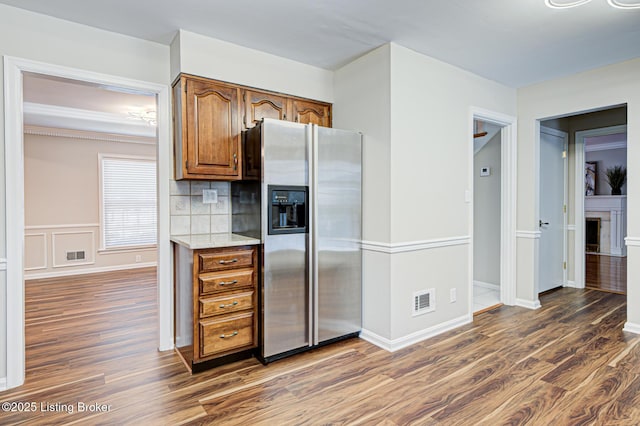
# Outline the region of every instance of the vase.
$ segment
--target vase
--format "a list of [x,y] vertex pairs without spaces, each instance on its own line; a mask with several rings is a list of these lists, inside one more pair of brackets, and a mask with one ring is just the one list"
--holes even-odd
[[621,188],[612,188],[611,191],[611,195],[621,195]]

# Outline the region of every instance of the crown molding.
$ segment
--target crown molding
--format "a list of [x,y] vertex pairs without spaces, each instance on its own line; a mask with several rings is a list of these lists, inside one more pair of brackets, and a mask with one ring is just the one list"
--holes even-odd
[[148,124],[144,121],[132,119],[125,115],[92,111],[88,110],[41,104],[28,102],[24,102],[24,123],[28,125],[55,128],[59,128],[104,133],[120,134],[132,136],[156,137],[156,127]]
[[604,151],[606,150],[621,149],[627,148],[627,141],[619,141],[621,142],[616,142],[603,144],[585,145],[585,152]]
[[66,138],[71,139],[100,141],[122,143],[131,143],[147,145],[156,145],[156,139],[147,137],[119,134],[80,130],[57,128],[34,126],[26,125],[24,128],[24,134],[31,135]]

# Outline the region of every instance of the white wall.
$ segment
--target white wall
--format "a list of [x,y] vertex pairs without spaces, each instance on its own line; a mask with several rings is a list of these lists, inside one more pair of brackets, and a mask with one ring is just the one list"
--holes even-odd
[[[365,296],[364,335],[382,345],[394,349],[470,319],[468,294],[470,281],[469,237],[470,204],[465,202],[465,191],[470,189],[470,144],[471,106],[515,116],[516,99],[514,90],[392,43],[373,51],[335,72],[334,126],[360,130],[365,134],[364,181],[364,288]],[[428,288],[436,289],[436,312],[412,317],[413,292]],[[457,303],[448,303],[451,288],[457,289]]]
[[[169,47],[158,44],[81,25],[3,5],[0,5],[0,54],[92,71],[155,83],[169,84]],[[6,319],[3,314],[0,318],[0,378],[6,377]],[[4,179],[4,152],[0,148],[0,223],[5,224],[5,206],[6,183]],[[6,312],[6,271],[0,269],[0,311]],[[6,258],[6,234],[4,226],[0,226],[0,259]],[[0,102],[0,146],[4,146],[4,105]],[[4,98],[4,91],[0,86],[0,97]]]
[[[518,159],[518,230],[536,232],[540,204],[537,197],[537,162],[531,160],[536,158],[538,147],[536,130],[536,120],[596,110],[606,106],[627,104],[628,140],[633,141],[640,139],[640,58],[523,88],[518,90],[518,134],[519,138]],[[627,327],[635,327],[640,331],[640,240],[640,173],[632,166],[640,163],[640,146],[631,142],[628,146],[627,157],[629,166],[628,175],[628,290]],[[537,240],[521,238],[518,243],[518,298],[534,301],[538,297],[534,293],[537,274]]]
[[171,75],[174,80],[181,72],[239,84],[327,102],[333,102],[333,72],[256,50],[244,47],[183,30],[180,31],[171,44]]
[[[500,252],[501,216],[501,134],[497,133],[474,157],[474,267],[473,276],[475,281],[497,285],[500,285]],[[481,167],[490,167],[490,176],[480,176]]]
[[368,330],[380,336],[390,336],[390,255],[385,250],[385,244],[390,244],[390,155],[391,147],[390,138],[391,114],[390,45],[385,45],[339,69],[335,76],[335,101],[333,107],[333,127],[356,130],[363,133],[363,241],[368,242],[378,242],[377,246],[369,244],[363,253],[363,323]]

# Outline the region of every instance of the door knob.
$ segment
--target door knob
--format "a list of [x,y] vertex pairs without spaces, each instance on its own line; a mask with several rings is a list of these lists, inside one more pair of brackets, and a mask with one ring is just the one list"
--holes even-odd
[[542,227],[544,225],[549,225],[549,222],[544,222],[541,220],[539,220],[539,227]]

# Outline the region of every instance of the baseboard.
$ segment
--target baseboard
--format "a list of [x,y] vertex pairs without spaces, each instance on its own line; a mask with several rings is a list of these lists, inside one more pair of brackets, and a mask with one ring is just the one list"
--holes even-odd
[[565,285],[565,287],[573,288],[577,288],[576,283],[573,281],[567,281]]
[[363,339],[389,352],[394,352],[414,344],[472,322],[474,317],[471,315],[464,315],[464,316],[456,318],[426,329],[415,332],[400,338],[391,340],[365,329],[361,330],[360,337]]
[[474,280],[473,283],[473,285],[478,287],[490,289],[499,291],[500,289],[500,285],[496,284],[479,281]]
[[1,378],[0,379],[0,391],[8,390],[7,389],[7,378],[5,377]]
[[25,274],[24,277],[25,280],[35,279],[54,278],[68,276],[80,275],[103,272],[107,272],[142,268],[151,267],[156,267],[158,262],[148,262],[146,263],[138,263],[114,266],[92,268],[74,269],[75,270],[49,272],[32,274]]
[[623,331],[624,331],[636,334],[640,334],[640,324],[626,322],[624,326]]
[[518,306],[533,310],[541,308],[541,304],[540,304],[539,300],[531,301],[517,298],[516,301],[515,305]]

